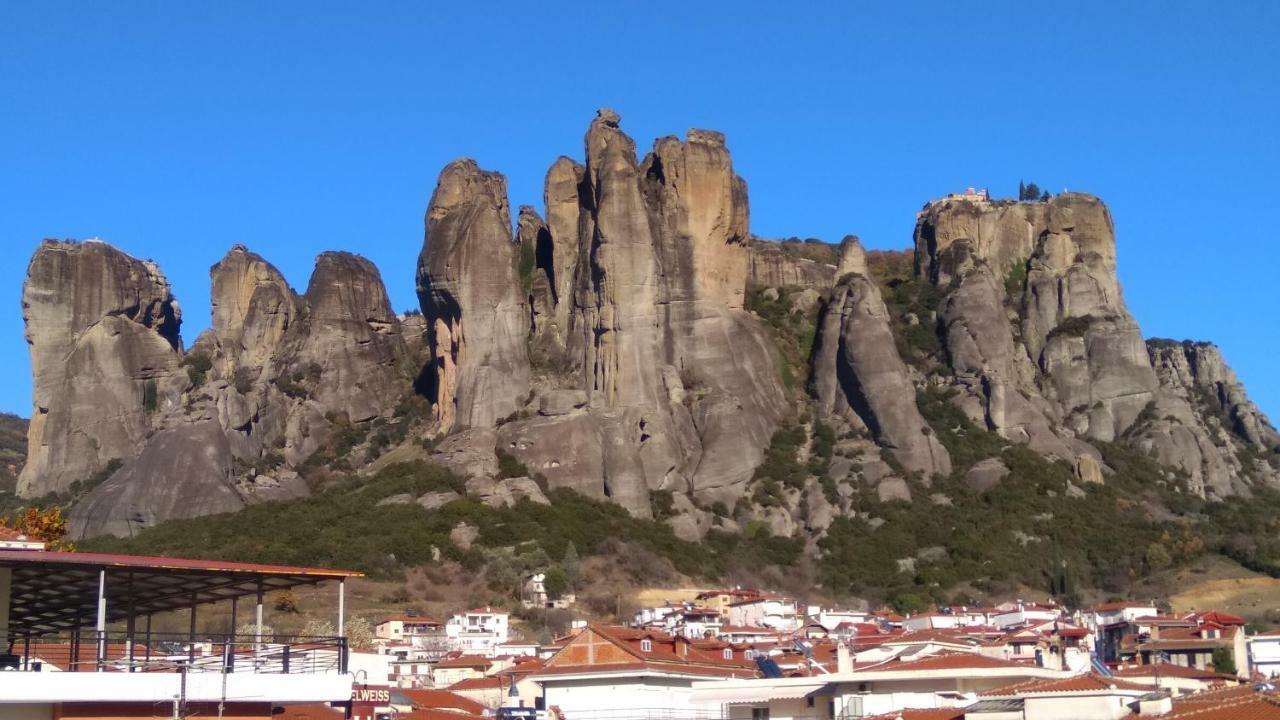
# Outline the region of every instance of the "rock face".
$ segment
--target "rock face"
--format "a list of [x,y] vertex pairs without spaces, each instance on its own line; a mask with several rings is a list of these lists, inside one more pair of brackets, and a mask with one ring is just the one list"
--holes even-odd
[[[1090,195],[1070,193],[1035,203],[953,196],[927,204],[916,219],[913,263],[900,253],[867,254],[852,235],[837,248],[814,240],[765,241],[751,236],[747,184],[735,173],[724,135],[703,129],[657,140],[642,159],[615,112],[601,109],[585,134],[585,163],[561,156],[547,171],[542,208],[520,207],[513,227],[505,179],[464,159],[444,167],[428,206],[416,279],[421,312],[396,316],[376,267],[358,255],[323,252],[302,295],[264,258],[237,244],[211,270],[213,323],[186,351],[179,340],[179,308],[159,268],[100,243],[45,242],[32,259],[22,299],[36,382],[27,458],[16,487],[28,499],[54,492],[73,498],[72,535],[129,534],[166,520],[234,510],[251,503],[304,495],[337,472],[369,475],[398,461],[428,458],[463,476],[468,496],[494,507],[549,500],[565,487],[647,518],[658,507],[678,537],[689,540],[755,523],[778,535],[803,534],[809,549],[844,517],[880,527],[874,503],[959,503],[951,485],[929,489],[932,480],[949,476],[978,494],[1020,478],[1027,447],[1075,472],[1066,492],[1078,497],[1116,477],[1104,461],[1117,446],[1145,453],[1163,465],[1163,478],[1211,500],[1280,484],[1280,435],[1253,403],[1212,344],[1143,339],[1116,280],[1116,234],[1106,205]],[[442,491],[386,499],[434,511],[459,495]],[[454,541],[466,546],[479,530],[459,523]]]
[[1144,411],[1129,433],[1131,442],[1163,463],[1186,473],[1191,487],[1202,495],[1220,497],[1246,492],[1254,484],[1280,485],[1280,472],[1267,461],[1280,447],[1280,435],[1249,399],[1217,347],[1207,343],[1150,340],[1147,345],[1160,385],[1159,395]]
[[748,286],[758,288],[805,287],[820,290],[830,288],[838,277],[834,265],[801,256],[786,244],[767,240],[756,239],[750,244]]
[[505,179],[496,173],[484,172],[471,160],[459,160],[443,169],[426,214],[426,236],[418,267],[418,292],[427,324],[435,369],[432,390],[436,416],[444,433],[455,427],[488,427],[517,410],[524,403],[530,387],[526,339],[530,327],[517,269],[517,247],[513,241]]
[[848,237],[842,245],[839,268],[844,272],[834,289],[820,325],[819,341],[814,350],[814,391],[819,415],[837,417],[859,430],[869,431],[880,444],[891,452],[908,472],[945,476],[951,472],[950,456],[924,421],[916,405],[916,392],[905,364],[897,352],[886,307],[876,284],[866,274],[865,253],[856,238]]
[[155,413],[175,403],[182,387],[178,367],[181,357],[179,333],[180,311],[164,276],[153,263],[140,261],[100,242],[76,243],[45,241],[32,257],[23,289],[23,312],[34,377],[34,400],[29,432],[28,459],[18,481],[18,494],[29,498],[67,490],[73,482],[87,480],[112,460],[130,457],[153,427]]
[[309,367],[319,367],[318,380],[311,397],[330,412],[344,413],[351,422],[362,422],[374,418],[396,403],[405,390],[405,382],[411,375],[411,369],[405,367],[406,353],[399,321],[392,309],[378,269],[365,258],[348,253],[326,252],[319,256],[305,296],[309,312],[309,331],[300,349],[299,360]]
[[180,313],[165,278],[154,264],[137,260],[103,243],[46,242],[34,253],[24,291],[24,313],[36,375],[35,408],[28,435],[33,460],[25,466],[18,491],[26,498],[70,490],[81,494],[69,517],[73,536],[132,533],[163,520],[238,509],[247,503],[306,494],[307,486],[292,468],[325,444],[340,423],[347,428],[387,416],[410,388],[415,372],[379,274],[369,261],[344,252],[320,255],[305,296],[297,296],[270,262],[238,245],[211,269],[212,325],[185,353],[178,335]]
[[[1034,437],[1037,448],[1062,453],[1046,432],[1049,422],[1068,425],[1069,433],[1110,442],[1130,426],[1153,396],[1157,385],[1138,326],[1124,305],[1115,271],[1115,236],[1110,214],[1098,198],[1070,192],[1040,203],[984,202],[949,200],[928,204],[918,220],[915,240],[917,270],[939,287],[959,286],[948,299],[944,315],[948,350],[957,370],[981,383],[988,424],[1013,439],[1024,441]],[[1002,309],[1007,305],[1018,313],[1017,327],[1011,329]],[[1042,398],[1050,407],[1033,407]]]
[[1101,481],[1097,450],[1081,440],[1128,442],[1153,455],[1160,462],[1185,473],[1193,492],[1217,496],[1246,491],[1251,482],[1275,483],[1276,469],[1263,460],[1244,465],[1238,458],[1243,447],[1263,458],[1276,445],[1275,433],[1245,395],[1215,348],[1209,345],[1163,341],[1144,342],[1137,323],[1126,308],[1116,274],[1116,240],[1111,216],[1100,199],[1070,192],[1044,202],[1022,203],[948,199],[928,204],[918,218],[915,239],[917,272],[945,292],[937,327],[961,396],[954,401],[981,425],[1047,455],[1073,462],[1082,481]]
[[[642,161],[615,112],[602,110],[586,134],[586,166],[561,157],[547,173],[545,223],[531,208],[521,210],[518,235],[521,260],[518,273],[508,274],[506,258],[511,239],[503,233],[506,202],[501,178],[488,179],[478,201],[466,203],[468,225],[448,219],[461,213],[442,208],[438,189],[428,216],[428,239],[419,270],[424,315],[435,320],[437,337],[454,337],[456,322],[443,308],[459,306],[462,327],[467,327],[468,304],[450,300],[475,288],[492,287],[497,296],[472,305],[530,307],[532,318],[510,344],[486,342],[495,357],[520,357],[526,339],[537,348],[532,368],[534,395],[523,412],[537,416],[504,423],[497,431],[497,447],[515,455],[556,487],[570,487],[591,496],[611,499],[639,516],[650,513],[649,492],[660,489],[731,501],[741,495],[785,406],[773,348],[756,320],[742,309],[750,263],[746,185],[733,171],[722,134],[693,129],[684,141],[662,137]],[[436,342],[440,398],[450,398],[449,387],[466,387],[462,366]],[[501,412],[471,416],[466,425],[489,426],[522,406],[526,382],[488,397],[517,400]],[[447,406],[440,416],[442,432],[450,427]],[[486,259],[487,263],[468,263],[469,252]],[[506,371],[504,379],[521,379],[519,372]]]

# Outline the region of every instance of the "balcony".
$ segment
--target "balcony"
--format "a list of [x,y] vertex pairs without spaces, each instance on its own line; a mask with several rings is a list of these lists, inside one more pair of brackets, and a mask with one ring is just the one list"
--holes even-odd
[[100,639],[95,633],[68,633],[16,643],[12,654],[0,655],[0,695],[6,703],[91,702],[171,702],[178,698],[190,702],[211,702],[233,697],[238,702],[328,702],[344,700],[350,697],[351,676],[347,674],[348,648],[344,637],[325,637],[232,635],[199,635],[194,642],[187,635],[104,633]]

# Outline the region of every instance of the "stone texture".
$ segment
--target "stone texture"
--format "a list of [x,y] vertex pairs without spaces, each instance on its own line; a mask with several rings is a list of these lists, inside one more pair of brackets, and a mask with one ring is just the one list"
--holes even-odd
[[[864,275],[851,272],[842,277],[833,292],[820,324],[818,341],[814,349],[814,375],[813,386],[818,412],[825,416],[837,416],[869,430],[880,444],[891,451],[906,470],[945,476],[951,471],[949,454],[925,423],[916,405],[916,390],[896,349],[886,308],[876,284]],[[862,251],[856,240],[850,239],[842,249],[842,266],[857,267]]]
[[782,243],[757,238],[752,241],[749,248],[748,286],[755,288],[807,287],[822,290],[832,287],[837,277],[835,266],[795,255],[788,252]]
[[77,539],[106,534],[129,536],[165,520],[186,518],[241,509],[246,503],[233,487],[231,457],[225,434],[216,421],[206,420],[161,431],[147,443],[145,449],[74,507],[69,517],[69,535]]
[[435,369],[431,390],[440,433],[456,428],[489,427],[521,406],[529,390],[529,368],[526,344],[529,322],[517,270],[517,247],[513,242],[505,179],[496,173],[482,171],[472,160],[458,160],[444,167],[426,213],[426,233],[417,273],[418,294],[427,323]]
[[1246,492],[1255,483],[1280,485],[1280,472],[1264,460],[1249,462],[1250,457],[1269,458],[1280,445],[1280,437],[1252,402],[1215,346],[1205,343],[1152,340],[1147,345],[1160,385],[1160,394],[1142,414],[1129,433],[1129,441],[1154,456],[1162,463],[1187,473],[1193,491],[1203,496],[1219,497]]
[[283,342],[287,332],[296,322],[298,305],[296,296],[281,273],[271,264],[242,245],[235,245],[222,260],[210,270],[211,282],[212,328],[218,344],[224,350],[224,357],[238,365],[255,368],[265,367]]
[[684,140],[660,138],[644,161],[637,161],[634,141],[622,132],[617,114],[603,109],[587,131],[585,168],[562,157],[547,174],[547,224],[553,249],[548,274],[557,288],[555,317],[566,311],[568,334],[564,344],[576,372],[569,388],[540,390],[539,417],[507,423],[499,431],[500,444],[557,487],[570,487],[593,497],[608,498],[638,515],[648,515],[650,490],[665,489],[731,502],[742,493],[785,405],[774,349],[756,319],[742,309],[749,265],[746,186],[733,172],[723,135],[692,129]]
[[398,319],[392,309],[379,272],[367,259],[350,253],[326,252],[319,255],[305,295],[309,310],[309,331],[298,358],[302,364],[319,367],[319,378],[311,397],[329,412],[342,413],[352,422],[361,422],[375,417],[394,405],[404,391],[412,371],[404,365],[406,354]]
[[1047,202],[1024,203],[945,200],[928,204],[918,220],[915,238],[917,271],[942,288],[951,289],[942,312],[948,354],[970,396],[982,399],[987,427],[1049,455],[1071,459],[1083,449],[1069,442],[1075,435],[1109,442],[1120,436],[1154,397],[1157,383],[1139,329],[1123,302],[1116,274],[1114,226],[1106,206],[1094,196],[1068,192]]
[[[66,490],[73,482],[86,480],[114,459],[126,459],[136,455],[153,426],[155,413],[177,403],[183,382],[180,372],[179,307],[163,274],[154,263],[137,260],[104,243],[44,241],[31,260],[22,293],[23,320],[32,363],[34,400],[28,435],[28,458],[16,486],[20,496],[30,498]],[[148,408],[143,398],[148,393],[155,395]]]
[[989,458],[974,464],[966,473],[964,479],[966,485],[975,492],[983,492],[993,488],[1001,482],[1010,472],[1001,460],[997,458]]

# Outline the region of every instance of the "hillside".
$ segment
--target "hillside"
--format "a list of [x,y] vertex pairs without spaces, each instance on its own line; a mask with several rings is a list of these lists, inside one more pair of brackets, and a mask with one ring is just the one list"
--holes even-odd
[[11,493],[16,489],[17,478],[25,462],[27,451],[27,438],[28,424],[26,420],[13,414],[3,413],[0,417],[0,492]]
[[378,268],[353,253],[323,252],[305,291],[297,293],[266,258],[238,245],[210,270],[213,326],[189,348],[181,346],[179,304],[160,267],[97,242],[45,241],[32,258],[23,295],[41,420],[29,429],[38,452],[23,468],[16,490],[28,501],[69,505],[74,535],[87,546],[354,566],[387,578],[441,560],[501,576],[561,557],[570,538],[578,552],[645,572],[708,580],[738,577],[913,607],[935,600],[1041,591],[1076,600],[1120,594],[1141,579],[1217,555],[1280,576],[1280,438],[1212,343],[1145,339],[1118,283],[1115,229],[1104,201],[1081,192],[1023,202],[960,194],[929,201],[918,214],[907,251],[867,252],[853,235],[836,246],[809,240],[768,241],[751,234],[747,182],[736,174],[724,135],[704,129],[656,140],[642,157],[615,113],[602,109],[587,129],[583,163],[561,156],[547,171],[544,208],[510,208],[504,176],[464,159],[443,167],[428,204],[416,279],[421,312],[393,313]]

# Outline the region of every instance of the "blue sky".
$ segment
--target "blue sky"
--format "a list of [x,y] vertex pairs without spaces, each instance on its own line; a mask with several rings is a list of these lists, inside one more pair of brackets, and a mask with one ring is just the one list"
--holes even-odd
[[1050,189],[1089,190],[1108,201],[1117,224],[1121,281],[1146,335],[1215,340],[1266,411],[1280,416],[1280,389],[1271,360],[1277,356],[1275,192],[1280,158],[1280,11],[1277,3],[1108,2],[784,3],[720,2],[568,3],[551,0],[536,3],[136,2],[0,2],[0,253],[1,410],[30,413],[30,379],[19,300],[26,263],[41,237],[99,237],[162,265],[184,310],[187,343],[209,323],[208,269],[233,243],[245,243],[277,264],[296,287],[303,289],[318,251],[355,250],[378,263],[397,309],[414,308],[413,267],[422,239],[422,215],[441,166],[467,155],[509,177],[512,205],[541,203],[543,175],[558,154],[582,157],[582,136],[597,106],[613,106],[643,151],[655,137],[701,127],[725,131],[738,171],[750,184],[753,231],[766,236],[811,236],[833,241],[854,232],[871,248],[908,247],[916,212],[927,199],[974,184],[1011,196],[1023,177]]

